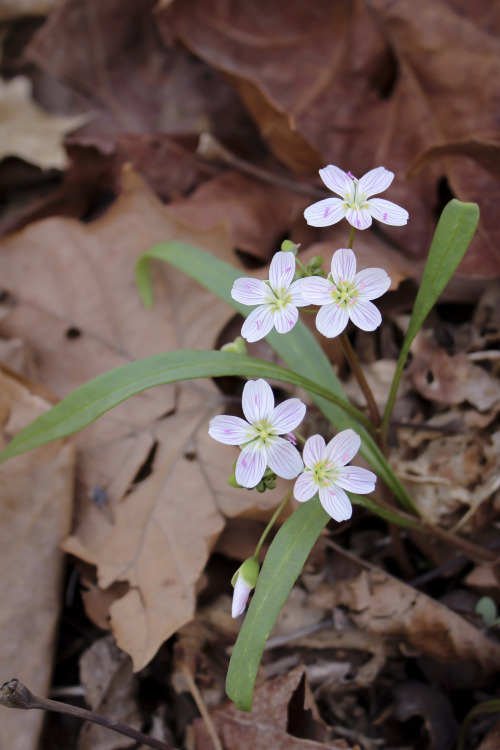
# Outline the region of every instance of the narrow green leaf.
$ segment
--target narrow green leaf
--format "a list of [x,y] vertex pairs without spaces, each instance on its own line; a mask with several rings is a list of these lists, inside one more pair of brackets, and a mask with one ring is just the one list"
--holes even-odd
[[253,689],[258,668],[265,644],[280,612],[319,535],[330,519],[329,515],[325,512],[317,496],[302,505],[290,516],[279,530],[270,546],[265,558],[254,595],[237,639],[230,661],[226,683],[226,692],[240,710],[251,712]]
[[[235,279],[241,277],[241,273],[232,266],[186,243],[173,241],[157,244],[140,258],[136,267],[136,279],[141,297],[146,307],[154,303],[150,276],[150,264],[152,259],[158,259],[166,262],[190,276],[230,305],[246,318],[253,308],[241,304],[232,299],[230,292]],[[329,361],[315,337],[300,319],[290,335],[281,335],[273,331],[266,340],[294,372],[305,377],[334,394],[345,403],[350,403],[344,393],[341,383],[335,374]],[[384,481],[407,511],[418,516],[419,512],[405,488],[396,476],[368,430],[356,425],[356,431],[360,434],[362,441],[360,452],[380,478]],[[330,422],[339,430],[353,427],[351,416],[332,401],[328,401],[309,389],[310,395]]]
[[382,431],[386,432],[395,401],[404,366],[412,343],[426,318],[455,272],[467,249],[476,230],[479,219],[479,207],[474,203],[463,203],[453,198],[445,207],[440,218],[432,241],[419,290],[414,305],[408,329],[401,350],[382,422]]
[[[180,350],[152,356],[107,372],[77,389],[15,436],[0,456],[0,463],[11,457],[82,429],[107,411],[133,395],[155,386],[176,381],[234,375],[275,379],[298,386],[327,400],[338,402],[338,397],[323,387],[283,367],[246,355],[229,352],[189,350]],[[366,419],[349,403],[346,407],[352,411],[352,418]]]

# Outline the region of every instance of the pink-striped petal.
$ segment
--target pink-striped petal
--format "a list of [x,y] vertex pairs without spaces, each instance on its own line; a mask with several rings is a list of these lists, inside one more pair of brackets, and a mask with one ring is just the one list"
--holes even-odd
[[352,516],[352,507],[348,497],[342,488],[330,485],[319,489],[319,496],[321,504],[326,512],[335,520],[339,522],[347,520]]
[[354,253],[351,249],[345,249],[343,248],[336,251],[332,257],[331,266],[332,277],[335,284],[346,282],[353,282],[356,274],[356,259]]
[[309,277],[302,280],[301,291],[302,296],[308,305],[309,304],[324,305],[332,303],[332,296],[335,288],[331,281],[320,277]]
[[267,464],[267,459],[266,450],[259,445],[259,441],[255,441],[243,449],[237,461],[235,475],[237,483],[246,488],[254,488],[261,480],[265,472]]
[[339,168],[333,165],[329,165],[326,167],[319,170],[319,174],[323,182],[330,190],[338,195],[343,196],[345,191],[346,180],[347,176],[345,172]]
[[269,279],[272,289],[278,292],[283,289],[287,289],[291,283],[294,275],[296,266],[295,257],[292,252],[285,252],[279,251],[274,256],[271,262],[269,272]]
[[210,422],[208,431],[210,436],[220,442],[231,445],[241,445],[258,436],[256,430],[244,420],[239,417],[233,416],[221,415],[213,418]]
[[385,191],[391,184],[394,178],[394,173],[391,172],[383,167],[378,167],[368,172],[359,180],[358,187],[358,194],[362,194],[366,199],[373,195]]
[[373,331],[382,323],[382,317],[376,306],[371,302],[363,298],[359,298],[356,303],[349,308],[349,315],[354,324],[364,331]]
[[301,423],[304,418],[306,410],[305,404],[299,398],[290,398],[278,405],[274,410],[270,420],[277,434],[285,434],[294,430]]
[[327,459],[335,466],[344,466],[349,463],[359,450],[361,443],[360,437],[353,429],[346,429],[337,434],[327,445],[325,453]]
[[242,399],[242,406],[243,412],[246,418],[251,425],[264,420],[269,420],[274,410],[274,395],[271,388],[267,382],[261,378],[257,380],[251,380],[246,383],[243,390]]
[[250,593],[252,589],[244,580],[241,575],[238,575],[234,588],[232,603],[232,618],[235,619],[244,612]]
[[271,291],[267,285],[262,281],[258,279],[248,278],[240,278],[235,280],[231,292],[231,297],[242,304],[251,305],[257,305],[266,303],[272,295]]
[[290,294],[291,301],[295,306],[300,307],[309,304],[303,297],[302,292],[302,286],[305,279],[299,279],[292,283],[287,292]]
[[374,490],[377,477],[375,474],[361,467],[353,466],[345,466],[338,471],[337,482],[343,489],[361,494],[368,494]]
[[313,435],[306,440],[303,451],[303,459],[306,466],[312,468],[319,462],[325,459],[325,448],[326,446],[324,438],[320,435]]
[[343,201],[339,198],[329,198],[318,202],[308,207],[304,212],[304,217],[309,225],[317,227],[325,227],[336,223],[342,219],[346,214]]
[[299,476],[294,487],[294,497],[299,502],[305,502],[309,500],[319,491],[315,481],[313,473],[306,471]]
[[294,479],[302,472],[304,467],[302,459],[297,449],[288,441],[278,436],[267,449],[267,462],[272,471],[278,476],[287,479]]
[[356,276],[354,282],[356,288],[362,297],[369,300],[375,299],[383,295],[389,288],[391,283],[391,279],[383,269],[370,268],[360,271]]
[[329,338],[337,337],[345,328],[349,320],[349,314],[344,308],[336,304],[328,304],[320,308],[316,317],[316,326],[319,332]]
[[369,202],[369,211],[374,218],[383,223],[396,226],[402,226],[408,223],[409,213],[403,208],[392,202],[382,199],[373,198]]
[[274,312],[274,325],[278,333],[283,334],[288,333],[295,325],[298,319],[298,309],[293,305],[287,305],[285,308],[279,309]]
[[345,216],[349,223],[353,226],[358,229],[363,230],[369,227],[372,223],[372,217],[369,210],[366,208],[351,208],[353,207],[347,209]]
[[248,342],[255,342],[267,336],[274,326],[274,314],[268,305],[261,305],[249,314],[242,327],[241,334]]

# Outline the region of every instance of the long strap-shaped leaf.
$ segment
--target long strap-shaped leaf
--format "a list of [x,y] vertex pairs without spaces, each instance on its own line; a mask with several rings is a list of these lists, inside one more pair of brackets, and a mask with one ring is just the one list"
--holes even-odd
[[[152,289],[149,273],[151,259],[163,260],[185,273],[232,306],[243,316],[247,316],[252,309],[233,300],[230,293],[234,280],[242,275],[234,267],[191,245],[176,241],[157,244],[139,259],[136,271],[137,284],[144,303],[148,307],[153,304]],[[338,397],[344,403],[350,403],[344,393],[342,386],[322,348],[307,327],[299,320],[291,333],[283,336],[273,331],[266,339],[294,373],[309,379]],[[353,425],[350,415],[331,400],[326,400],[315,391],[309,390],[310,395],[331,423],[339,430],[355,427],[362,439],[360,452],[378,475],[389,487],[407,511],[418,516],[419,512],[405,488],[397,477],[368,431],[361,426]]]

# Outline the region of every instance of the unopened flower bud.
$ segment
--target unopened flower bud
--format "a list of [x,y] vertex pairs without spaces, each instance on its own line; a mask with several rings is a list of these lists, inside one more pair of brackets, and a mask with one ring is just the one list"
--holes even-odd
[[225,344],[221,347],[221,351],[228,351],[237,353],[242,354],[249,354],[247,349],[245,340],[239,335],[233,342],[229,342]]
[[242,614],[246,607],[250,592],[255,588],[260,570],[260,564],[256,558],[253,557],[246,560],[235,573],[231,582],[234,588],[232,607],[232,617],[235,618]]
[[299,244],[293,243],[292,241],[287,239],[282,242],[281,247],[281,251],[286,252],[292,252],[296,257],[301,244]]

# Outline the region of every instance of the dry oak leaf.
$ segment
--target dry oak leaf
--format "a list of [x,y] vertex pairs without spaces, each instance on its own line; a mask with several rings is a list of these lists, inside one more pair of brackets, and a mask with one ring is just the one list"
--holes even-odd
[[67,165],[67,157],[62,142],[66,134],[80,127],[89,120],[89,115],[81,115],[70,117],[53,115],[44,111],[32,100],[32,86],[29,78],[18,76],[8,82],[0,81],[0,160],[13,155],[43,169],[64,169]]
[[0,0],[0,22],[16,20],[23,17],[46,16],[54,5],[56,0]]
[[500,672],[500,645],[491,640],[460,616],[445,606],[380,570],[362,571],[357,577],[337,583],[334,587],[335,607],[347,607],[349,617],[356,627],[375,633],[380,633],[391,639],[399,639],[401,644],[442,664],[463,664],[475,668],[486,679]]
[[[30,685],[34,692],[41,695],[47,695],[53,665],[52,660],[61,600],[61,589],[64,559],[59,546],[68,532],[71,518],[74,478],[74,440],[66,439],[39,448],[29,454],[15,457],[0,467],[0,547],[2,551],[2,565],[0,569],[0,659],[4,678],[16,677]],[[53,405],[15,377],[0,371],[0,442],[3,449],[7,440]],[[37,747],[43,719],[42,712],[27,712],[20,721],[18,712],[4,711],[0,723],[0,747],[13,750]]]
[[[319,713],[307,683],[304,666],[298,666],[289,673],[264,683],[255,690],[251,714],[240,712],[232,702],[227,701],[220,707],[213,710],[211,716],[225,750],[306,750],[321,750],[321,748],[338,748],[338,750],[350,750],[344,739],[326,743],[327,730],[320,718]],[[195,724],[197,739],[197,750],[212,750],[213,746],[202,720],[196,719]]]

